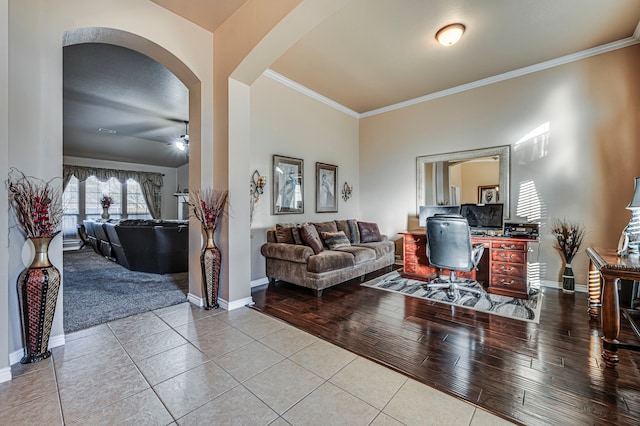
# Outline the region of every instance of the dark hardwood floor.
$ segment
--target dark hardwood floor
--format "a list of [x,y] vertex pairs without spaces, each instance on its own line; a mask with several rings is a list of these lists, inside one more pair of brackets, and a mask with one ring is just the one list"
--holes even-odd
[[[360,286],[357,279],[325,290],[321,298],[316,298],[311,290],[282,282],[254,290],[255,308],[332,343],[398,371],[435,388],[468,401],[509,420],[528,425],[551,424],[585,425],[592,424],[640,425],[640,352],[620,350],[620,363],[616,369],[606,368],[600,357],[601,347],[599,323],[590,320],[586,311],[587,295],[583,293],[568,295],[556,289],[544,289],[540,324],[534,324]],[[620,339],[626,341],[634,340],[635,335],[624,319]],[[369,274],[368,280],[382,273]]]

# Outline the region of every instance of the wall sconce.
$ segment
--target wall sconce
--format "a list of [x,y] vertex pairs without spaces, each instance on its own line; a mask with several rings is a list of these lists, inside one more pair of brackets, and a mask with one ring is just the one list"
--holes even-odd
[[260,199],[259,198],[263,193],[264,187],[266,184],[266,176],[261,176],[256,169],[252,174],[251,178],[250,187],[250,193],[255,203]]
[[345,202],[349,199],[352,195],[353,186],[347,185],[349,184],[345,181],[342,192],[342,197]]
[[252,225],[254,217],[255,209],[260,197],[263,193],[266,182],[266,177],[261,175],[256,169],[251,175],[250,186],[250,225]]

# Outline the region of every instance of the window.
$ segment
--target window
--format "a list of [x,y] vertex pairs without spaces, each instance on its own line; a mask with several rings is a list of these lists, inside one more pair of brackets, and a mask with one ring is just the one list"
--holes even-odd
[[84,219],[100,219],[103,212],[101,201],[102,195],[109,195],[113,200],[108,212],[111,219],[152,219],[148,209],[139,183],[132,179],[128,179],[126,183],[122,184],[114,178],[106,182],[101,182],[93,176],[89,177],[86,181],[80,183],[74,175],[70,180],[63,194],[63,239],[68,240],[78,240],[77,227]]

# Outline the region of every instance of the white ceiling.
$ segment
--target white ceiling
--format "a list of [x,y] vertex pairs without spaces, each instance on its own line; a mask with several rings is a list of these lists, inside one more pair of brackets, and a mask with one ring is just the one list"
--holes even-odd
[[[350,0],[344,8],[312,30],[269,67],[284,77],[358,113],[364,113],[548,61],[633,37],[640,21],[640,0]],[[96,44],[76,52],[80,56],[68,64],[65,47],[65,155],[174,166],[186,163],[186,157],[174,157],[175,150],[166,143],[183,132],[180,121],[187,119],[187,100],[170,79],[150,63],[138,64],[130,53],[122,61],[106,55],[118,53],[101,51]],[[246,0],[152,0],[212,32]],[[444,25],[457,22],[464,23],[466,31],[461,41],[452,47],[441,47],[435,39],[435,32]],[[117,136],[97,133],[99,127],[118,130]],[[136,77],[138,71],[145,69],[143,77]],[[119,67],[108,67],[114,61],[118,61]],[[149,70],[156,79],[148,78]]]

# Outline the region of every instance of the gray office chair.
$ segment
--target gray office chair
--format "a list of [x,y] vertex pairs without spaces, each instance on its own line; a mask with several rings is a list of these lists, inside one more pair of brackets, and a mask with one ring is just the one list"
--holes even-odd
[[447,269],[451,271],[448,281],[437,279],[425,285],[426,288],[448,288],[450,297],[459,295],[458,286],[465,286],[465,290],[477,294],[482,294],[482,291],[467,287],[475,282],[461,281],[456,279],[456,271],[470,272],[477,267],[484,251],[483,244],[472,245],[470,229],[467,220],[463,216],[437,215],[428,218],[426,226],[427,234],[427,256],[431,265],[437,268]]

